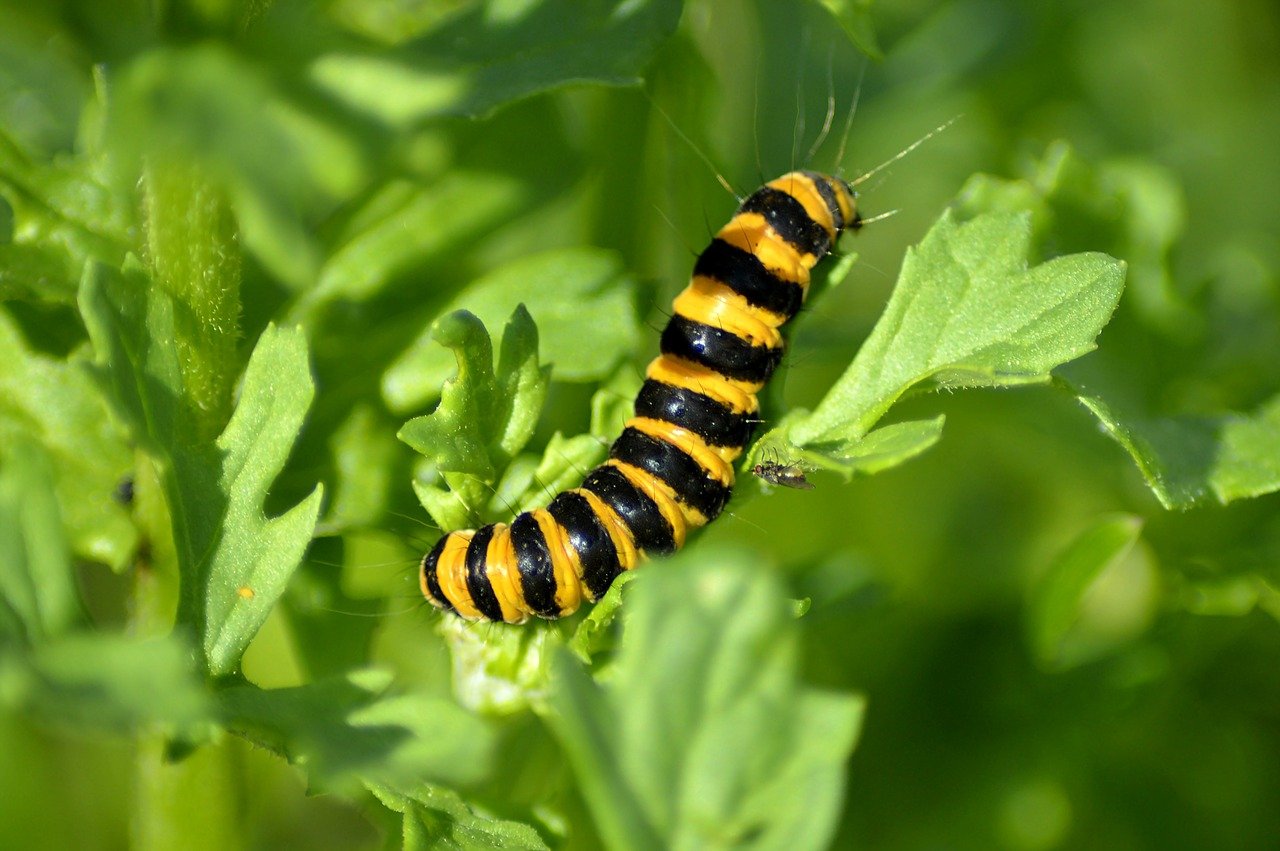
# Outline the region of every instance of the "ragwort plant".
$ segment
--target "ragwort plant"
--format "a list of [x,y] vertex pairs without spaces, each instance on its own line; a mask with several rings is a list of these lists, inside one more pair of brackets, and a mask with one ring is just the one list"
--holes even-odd
[[[549,0],[521,5],[228,3],[3,8],[0,277],[0,692],[12,772],[44,758],[21,731],[53,729],[114,744],[77,760],[63,803],[93,795],[91,832],[9,806],[0,818],[5,844],[222,848],[275,843],[461,848],[817,848],[850,838],[847,763],[862,730],[864,699],[814,641],[874,583],[835,546],[824,561],[798,545],[752,546],[751,521],[727,521],[690,551],[621,580],[592,610],[560,624],[471,625],[421,609],[412,564],[438,532],[504,519],[578,483],[619,431],[654,341],[645,321],[683,281],[691,262],[644,246],[681,241],[638,200],[666,196],[677,215],[719,221],[733,206],[709,172],[692,152],[724,141],[709,127],[687,149],[655,107],[619,88],[644,81],[678,126],[707,128],[711,50],[705,15],[730,38],[752,16],[777,27],[758,74],[727,74],[757,99],[725,170],[740,189],[757,182],[743,150],[789,168],[823,122],[824,98],[848,105],[859,87],[857,52],[881,57],[865,3],[723,9],[671,1],[571,3]],[[940,444],[952,391],[1036,387],[1032,404],[1084,431],[1058,402],[1076,399],[1130,457],[1163,510],[1246,500],[1280,488],[1280,396],[1246,410],[1168,414],[1122,381],[1124,357],[1086,358],[1120,304],[1120,355],[1203,322],[1171,283],[1169,254],[1180,234],[1176,185],[1157,167],[1116,161],[1095,165],[1056,142],[1016,180],[976,174],[926,230],[921,221],[876,321],[856,336],[837,312],[844,294],[874,274],[851,251],[893,233],[890,223],[870,226],[817,281],[801,333],[823,357],[803,406],[771,390],[760,435],[738,470],[780,455],[810,471],[832,509],[787,508],[762,535],[858,537],[856,519],[831,528],[844,483],[897,469]],[[1141,513],[1125,504],[1081,520],[1027,586],[1025,647],[1048,677],[1125,656],[1134,633],[1107,631],[1104,584],[1160,562],[1161,532],[1147,541]],[[1280,610],[1273,579],[1256,561],[1230,561],[1230,588],[1202,583],[1171,559],[1157,568],[1209,610]],[[732,511],[786,499],[742,474]],[[303,801],[270,785],[298,781],[322,797]],[[299,810],[296,818],[264,812],[278,799]],[[796,88],[822,95],[796,105]]]

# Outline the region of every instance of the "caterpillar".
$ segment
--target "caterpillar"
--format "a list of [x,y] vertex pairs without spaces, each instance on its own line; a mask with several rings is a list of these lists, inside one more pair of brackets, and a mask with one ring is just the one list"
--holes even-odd
[[807,294],[811,269],[830,252],[842,232],[862,226],[852,186],[842,179],[809,171],[793,171],[769,182],[746,198],[696,261],[690,284],[674,299],[672,315],[660,338],[660,355],[649,364],[630,419],[610,449],[608,460],[587,474],[581,486],[556,495],[545,508],[521,513],[512,522],[447,533],[420,561],[421,592],[433,605],[471,620],[523,622],[534,616],[551,619],[574,613],[585,599],[593,602],[606,592],[616,577],[649,556],[672,554],[683,546],[687,532],[715,520],[728,502],[734,481],[733,464],[750,440],[758,413],[757,396],[781,360],[784,342],[778,330],[798,312]]

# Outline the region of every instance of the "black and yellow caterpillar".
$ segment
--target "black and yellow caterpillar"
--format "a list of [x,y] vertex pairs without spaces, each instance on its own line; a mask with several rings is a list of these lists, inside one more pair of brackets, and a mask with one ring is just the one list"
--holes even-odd
[[622,571],[631,569],[647,556],[673,553],[683,545],[687,531],[715,520],[728,501],[734,481],[732,464],[749,442],[758,413],[757,395],[781,360],[784,344],[778,329],[798,312],[806,296],[812,268],[830,252],[842,231],[860,227],[853,189],[842,179],[807,171],[795,171],[773,180],[750,195],[697,259],[691,283],[673,302],[673,315],[661,335],[661,354],[649,364],[632,416],[609,451],[609,459],[587,475],[581,487],[558,494],[546,508],[522,513],[511,522],[447,533],[422,560],[420,578],[423,595],[434,605],[468,618],[522,623],[532,615],[553,619],[573,613],[584,599],[598,600]]

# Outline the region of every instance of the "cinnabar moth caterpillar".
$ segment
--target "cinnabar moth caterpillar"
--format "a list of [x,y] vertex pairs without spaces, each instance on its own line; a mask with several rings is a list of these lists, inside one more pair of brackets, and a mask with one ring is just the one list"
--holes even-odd
[[671,554],[683,545],[687,531],[714,521],[727,503],[734,481],[732,463],[748,444],[758,412],[757,395],[778,365],[785,345],[778,329],[798,312],[806,296],[811,269],[830,252],[842,231],[861,226],[851,186],[841,179],[808,171],[794,171],[768,183],[747,198],[696,261],[691,282],[673,302],[673,314],[661,336],[661,354],[649,364],[632,416],[611,448],[608,460],[587,475],[581,487],[558,494],[546,508],[519,514],[512,522],[447,533],[421,561],[420,580],[423,595],[434,605],[473,620],[522,622],[533,616],[556,618],[575,612],[584,598],[595,602],[622,571],[632,569],[646,556]]

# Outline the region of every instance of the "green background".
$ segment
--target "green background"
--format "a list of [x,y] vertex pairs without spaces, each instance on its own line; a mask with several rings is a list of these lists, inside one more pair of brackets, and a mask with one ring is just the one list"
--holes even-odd
[[[72,557],[74,581],[29,571],[61,608],[24,620],[14,579],[0,649],[0,841],[6,847],[595,847],[1272,848],[1280,832],[1280,15],[1273,3],[781,2],[0,3],[0,557],[37,565]],[[794,166],[859,176],[935,129],[952,124],[858,187],[864,216],[898,211],[844,241],[858,256],[849,280],[812,303],[793,334],[766,416],[817,405],[876,323],[909,247],[950,204],[961,213],[1032,209],[1037,261],[1079,251],[1104,251],[1129,263],[1126,291],[1097,351],[1061,369],[1052,386],[918,394],[894,407],[893,422],[947,415],[941,440],[920,458],[851,481],[815,472],[816,491],[758,494],[753,483],[685,557],[628,587],[620,639],[580,632],[575,648],[592,658],[588,675],[538,642],[490,627],[446,627],[419,601],[413,564],[437,536],[409,485],[434,473],[393,436],[432,406],[454,366],[448,352],[423,335],[448,310],[475,310],[495,334],[520,301],[529,306],[553,378],[529,448],[587,431],[634,388],[634,369],[656,351],[657,329],[697,254],[746,191]],[[296,555],[266,546],[246,575],[261,605],[242,667],[164,636],[176,616],[187,625],[218,617],[179,597],[170,518],[176,493],[192,493],[199,474],[168,485],[157,452],[196,470],[238,398],[306,409],[301,341],[288,328],[304,328],[316,394],[288,463],[253,489],[273,518],[325,487],[316,539],[296,573]],[[150,438],[100,400],[104,377],[133,375],[104,353],[105,316],[140,317],[115,351],[157,336],[154,307],[128,312],[138,274],[179,305],[162,349],[184,375],[184,403]],[[725,750],[763,753],[736,813],[774,813],[758,835],[646,798],[646,783],[676,786],[688,800],[734,799],[707,779],[717,760],[673,749],[651,714],[666,712],[670,693]],[[742,585],[699,616],[679,572]],[[549,453],[557,475],[594,463],[598,439]],[[467,507],[489,522],[529,494],[516,488]],[[283,465],[296,426],[268,426]],[[257,345],[264,386],[238,378]],[[856,749],[845,763],[860,693],[867,703]],[[428,777],[432,788],[405,799],[406,777]],[[811,157],[831,99],[836,120]],[[547,665],[564,665],[563,684],[548,688]],[[793,599],[809,600],[805,616],[788,617]]]

